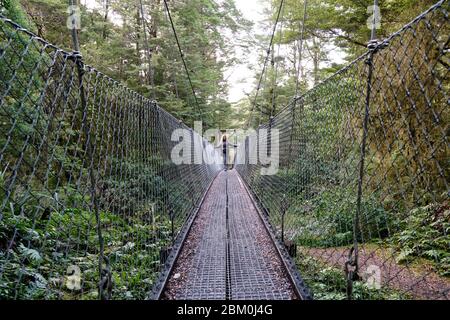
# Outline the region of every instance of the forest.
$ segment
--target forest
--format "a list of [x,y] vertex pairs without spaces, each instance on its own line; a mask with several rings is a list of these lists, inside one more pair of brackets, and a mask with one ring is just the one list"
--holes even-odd
[[[2,20],[0,30],[0,132],[0,299],[146,299],[187,224],[220,167],[204,165],[174,165],[170,160],[171,134],[174,129],[192,127],[195,121],[202,120],[204,129],[275,128],[280,130],[280,168],[276,176],[259,175],[262,165],[240,164],[235,167],[260,203],[278,235],[295,245],[296,265],[317,299],[345,299],[348,283],[342,270],[349,247],[360,244],[361,269],[365,270],[373,259],[394,273],[377,290],[358,280],[353,289],[355,299],[450,298],[443,293],[450,285],[450,206],[448,198],[449,156],[448,55],[448,3],[402,29],[409,22],[435,4],[437,0],[402,0],[380,1],[381,27],[375,31],[377,40],[390,39],[371,53],[368,49],[372,0],[260,0],[262,21],[252,21],[240,9],[236,0],[78,0],[82,27],[77,31],[82,59],[72,55],[72,35],[67,26],[68,0],[1,0],[0,14],[32,33]],[[229,101],[230,69],[248,64],[253,88],[237,101]],[[367,84],[373,90],[367,106]],[[70,275],[83,274],[81,283]]]
[[[162,1],[112,0],[95,2],[95,6],[86,7],[85,1],[81,1],[81,21],[84,21],[80,35],[81,49],[85,62],[143,95],[157,101],[163,107],[188,123],[198,118],[199,112],[204,113],[206,127],[228,128],[244,123],[255,93],[248,92],[249,98],[238,102],[237,106],[231,106],[227,99],[227,84],[223,71],[237,62],[233,49],[238,46],[259,57],[260,63],[264,61],[269,35],[251,35],[252,22],[244,18],[232,1],[195,0],[191,1],[172,1],[174,19],[183,52],[190,70],[194,88],[198,97],[198,110],[181,63],[179,54]],[[293,96],[298,84],[301,93],[327,77],[366,50],[371,31],[365,26],[368,18],[366,11],[372,1],[308,1],[306,18],[302,36],[302,23],[304,16],[304,1],[285,1],[280,26],[275,36],[272,51],[275,55],[282,47],[282,55],[276,57],[273,69],[269,68],[262,84],[258,103],[268,112],[272,105],[272,89],[275,77],[277,81],[274,95],[276,108],[275,112],[285,106]],[[3,5],[3,14],[33,31],[39,36],[68,51],[72,48],[71,38],[66,26],[68,2],[63,0],[25,1],[4,0]],[[434,0],[412,1],[384,1],[380,4],[383,22],[382,29],[378,30],[380,39],[395,31],[433,4]],[[270,28],[274,21],[279,1],[266,1],[267,9],[263,26]],[[330,56],[338,49],[343,51],[344,61],[338,64],[330,60]],[[255,83],[260,76],[261,67],[258,63],[254,68]],[[300,38],[304,44],[299,48]],[[299,57],[300,50],[304,57]]]

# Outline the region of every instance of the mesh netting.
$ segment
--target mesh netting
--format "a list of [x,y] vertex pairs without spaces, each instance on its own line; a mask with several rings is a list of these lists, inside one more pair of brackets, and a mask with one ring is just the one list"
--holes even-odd
[[[0,298],[54,299],[107,298],[145,298],[152,286],[182,226],[198,204],[213,178],[222,166],[214,164],[189,164],[175,165],[171,160],[171,152],[178,140],[178,135],[172,142],[172,133],[177,129],[183,129],[210,151],[204,153],[214,158],[212,147],[196,133],[156,104],[83,63],[78,54],[61,50],[30,33],[6,18],[0,17],[0,228]],[[184,157],[193,157],[195,148],[191,149]]]
[[[450,218],[449,187],[449,98],[448,93],[449,47],[448,2],[441,1],[401,30],[385,40],[319,85],[294,100],[266,124],[259,127],[256,136],[246,136],[244,156],[236,167],[268,214],[279,235],[288,247],[292,247],[301,273],[317,298],[329,299],[351,297],[369,299],[400,298],[431,299],[449,299],[450,246],[449,225]],[[279,170],[273,175],[260,174],[269,166],[256,161],[256,152],[248,150],[251,140],[258,141],[259,151],[269,150],[276,129],[279,134]]]

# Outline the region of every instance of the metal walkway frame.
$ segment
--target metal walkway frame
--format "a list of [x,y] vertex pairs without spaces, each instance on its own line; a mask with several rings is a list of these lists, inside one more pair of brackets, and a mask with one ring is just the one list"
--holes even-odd
[[[220,192],[216,195],[209,195],[214,197],[210,210],[225,205],[226,215],[215,220],[223,232],[218,232],[214,225],[205,228],[206,237],[222,237],[225,245],[218,253],[217,248],[208,248],[202,249],[210,252],[199,252],[197,262],[210,258],[211,250],[215,250],[214,254],[219,255],[215,261],[228,261],[222,265],[227,267],[224,271],[213,261],[209,261],[210,269],[194,270],[214,283],[192,282],[189,287],[196,293],[189,295],[180,295],[181,299],[281,299],[291,299],[290,291],[294,292],[295,298],[309,301],[312,297],[293,261],[280,239],[275,236],[274,230],[267,219],[266,214],[256,200],[248,187],[236,171],[232,171],[238,177],[230,182],[226,173],[226,181],[216,181],[220,179],[224,180],[224,176],[219,173],[210,185],[182,233],[180,233],[162,272],[149,297],[151,299],[164,299],[164,293],[167,288],[169,281],[173,276],[174,270],[193,225],[214,183],[222,183],[221,189],[227,188],[227,193]],[[264,261],[258,261],[259,250],[255,245],[254,239],[248,218],[243,215],[235,215],[246,207],[255,209],[256,215],[268,236],[267,240],[275,249],[274,251],[292,290],[285,291],[281,290],[268,294],[264,290],[265,280],[256,279],[253,275],[264,268]],[[236,193],[228,192],[229,188],[236,189],[236,187],[228,184],[239,183],[249,197],[236,197]],[[268,279],[267,285],[276,288],[279,284],[274,285],[273,279]],[[223,280],[218,277],[217,272],[224,274]],[[220,284],[214,282],[212,278],[220,279]],[[234,198],[229,208],[229,198]],[[236,285],[236,278],[241,285]],[[218,199],[222,194],[224,199]],[[246,231],[242,226],[248,226]],[[246,245],[241,245],[243,240]],[[256,261],[248,261],[252,258]]]

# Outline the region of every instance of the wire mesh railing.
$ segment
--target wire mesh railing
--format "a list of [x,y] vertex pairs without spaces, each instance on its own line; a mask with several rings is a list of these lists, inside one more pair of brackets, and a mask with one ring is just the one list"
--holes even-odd
[[221,168],[220,161],[175,165],[171,160],[171,150],[178,141],[172,141],[171,136],[175,129],[185,129],[206,148],[214,149],[197,134],[156,104],[85,64],[78,53],[63,51],[24,29],[10,20],[0,16],[0,293],[0,299],[145,299],[165,262],[167,254],[185,222],[198,204],[213,178]]
[[269,149],[271,132],[279,131],[279,168],[275,175],[263,175],[260,170],[268,166],[257,162],[248,149],[251,138],[247,137],[242,144],[247,147],[243,159],[236,167],[268,215],[280,238],[291,249],[301,273],[317,299],[339,299],[349,297],[361,299],[450,299],[450,264],[449,141],[449,46],[448,1],[440,1],[386,40],[372,44],[368,52],[314,88],[294,100],[265,125],[259,127],[268,131],[257,131],[258,149]]

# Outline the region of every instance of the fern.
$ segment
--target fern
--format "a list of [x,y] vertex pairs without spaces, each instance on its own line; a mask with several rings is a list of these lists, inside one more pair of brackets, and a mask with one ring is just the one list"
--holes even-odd
[[29,248],[28,248],[21,243],[19,247],[19,251],[21,256],[24,258],[28,259],[31,263],[36,264],[41,262],[42,260],[42,258],[40,254],[37,250]]

